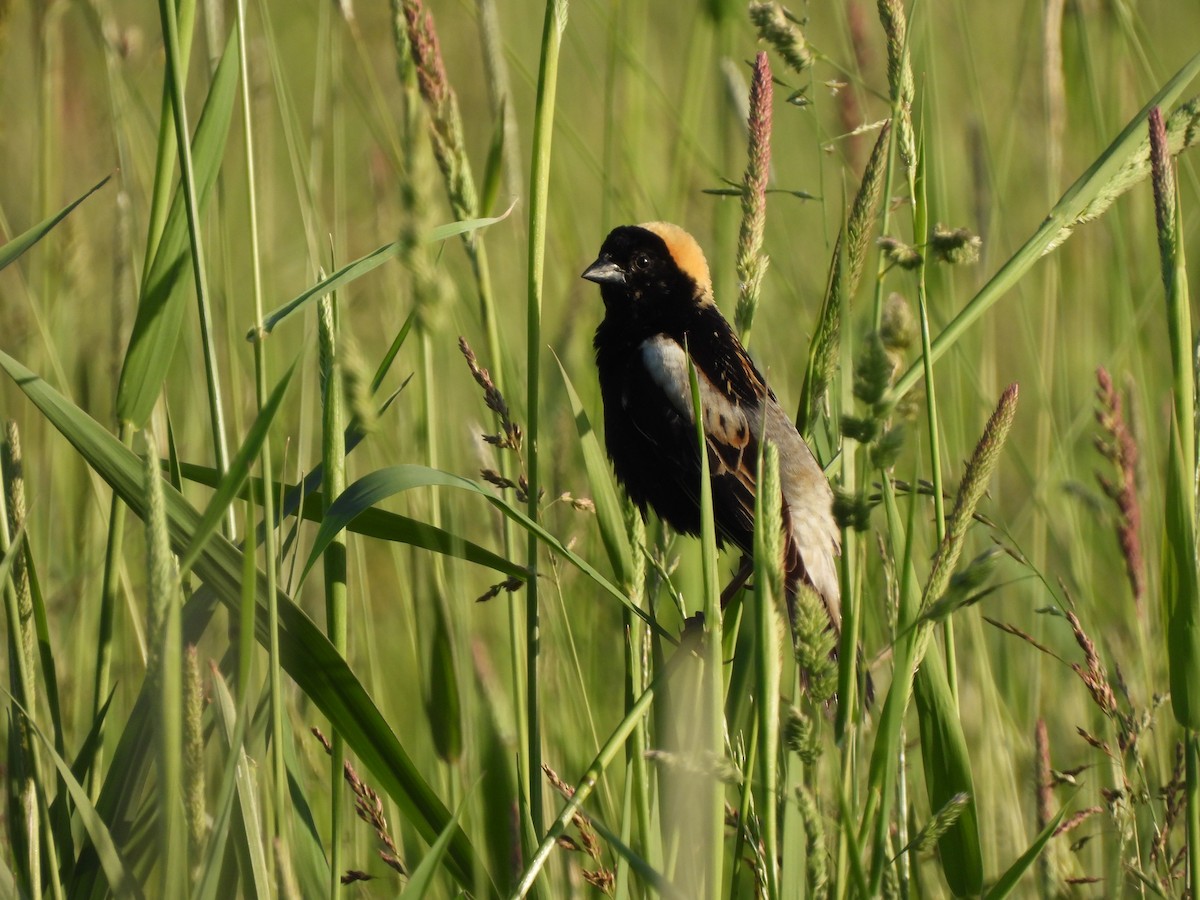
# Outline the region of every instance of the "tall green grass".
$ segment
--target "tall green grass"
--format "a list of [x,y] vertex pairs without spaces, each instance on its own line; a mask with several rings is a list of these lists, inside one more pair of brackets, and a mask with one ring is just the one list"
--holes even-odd
[[[1063,5],[944,10],[892,0],[786,10],[776,4],[518,3],[273,6],[162,1],[156,10],[124,2],[1,8],[0,87],[9,128],[0,138],[0,226],[13,237],[0,248],[0,414],[5,418],[0,571],[7,637],[2,893],[20,896],[536,896],[693,897],[1182,896],[1200,881],[1200,761],[1195,704],[1197,586],[1195,364],[1186,262],[1195,239],[1198,12],[1184,7]],[[589,341],[602,304],[577,276],[613,225],[660,217],[688,226],[707,248],[723,305],[838,488],[844,628],[839,648],[812,593],[783,597],[773,508],[761,497],[751,585],[718,602],[739,561],[718,554],[706,491],[701,539],[678,538],[623,498],[606,460]],[[768,446],[757,462],[762,483],[778,483],[778,459]]]

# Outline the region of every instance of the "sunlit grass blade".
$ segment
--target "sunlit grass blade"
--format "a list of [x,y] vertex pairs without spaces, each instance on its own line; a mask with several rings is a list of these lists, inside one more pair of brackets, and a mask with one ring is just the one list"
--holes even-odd
[[[187,213],[182,189],[177,189],[152,261],[147,262],[140,290],[138,309],[119,379],[116,404],[118,417],[139,428],[144,426],[156,402],[174,354],[188,299],[186,272],[189,248]],[[231,34],[217,68],[195,130],[192,153],[197,198],[202,211],[216,182],[230,125],[237,86],[237,58],[234,38]]]
[[[70,766],[55,750],[52,743],[26,712],[25,720],[34,734],[39,738],[57,769],[60,777],[65,784],[75,807],[75,812],[96,854],[114,895],[139,898],[144,896],[140,885],[127,862],[115,844],[106,824],[93,805],[86,791],[73,774]],[[0,691],[12,702],[16,700],[7,689],[0,687]]]
[[411,874],[399,900],[423,900],[431,890],[447,849],[457,827],[469,797],[464,797],[444,831],[430,847],[426,854]]
[[1010,894],[1040,855],[1058,827],[1068,807],[1064,804],[1057,814],[1052,818],[1022,855],[1002,874],[984,895],[985,900],[1000,900]]
[[319,529],[303,571],[306,575],[334,534],[344,528],[359,515],[384,499],[410,489],[427,486],[451,487],[478,494],[508,518],[533,535],[589,577],[608,594],[668,639],[673,640],[646,612],[632,605],[627,596],[581,557],[571,551],[554,535],[528,518],[525,514],[480,484],[457,475],[410,464],[376,470],[353,483],[330,507]]
[[257,767],[253,765],[240,742],[234,743],[237,736],[235,702],[219,672],[213,671],[212,676],[214,717],[219,727],[225,752],[234,755],[235,785],[242,826],[239,832],[244,839],[241,855],[249,861],[250,879],[259,897],[270,897],[270,871],[264,849],[265,843],[259,807],[259,791],[255,774]]
[[[284,320],[308,304],[372,271],[396,256],[400,246],[399,242],[391,242],[342,267],[296,297],[266,315],[260,328],[257,324],[246,332],[246,339],[250,341],[259,340],[269,334]],[[438,242],[458,235],[470,233],[500,222],[511,212],[511,208],[500,216],[474,219],[449,223],[431,230],[424,239],[429,242]]]
[[249,476],[253,462],[259,452],[285,396],[297,363],[294,362],[277,384],[270,397],[256,418],[239,449],[231,461],[229,469],[221,478],[190,544],[181,556],[179,565],[181,574],[187,573],[207,540],[216,530],[231,503],[235,500]]
[[602,539],[619,582],[627,592],[635,570],[620,497],[615,486],[610,467],[600,447],[598,438],[579,397],[562,363],[558,361],[579,438],[585,467]]
[[[421,835],[432,842],[447,825],[449,812],[404,749],[357,677],[313,622],[283,592],[278,592],[282,664],[297,686],[345,737],[348,746],[373,773]],[[25,367],[0,350],[0,366],[138,517],[146,515],[146,506],[138,458],[108,432]],[[242,589],[242,553],[217,533],[196,559],[194,571],[220,600],[236,610]],[[201,516],[173,489],[163,486],[172,545],[178,550],[191,540]],[[463,831],[458,831],[450,849],[451,868],[463,886],[474,885],[479,868],[474,849]],[[263,575],[259,574],[255,627],[258,640],[265,646],[269,637]],[[126,781],[136,775],[136,768],[113,760],[114,782],[124,785],[108,794],[123,798]],[[198,638],[190,634],[185,606],[184,641],[193,642]],[[131,725],[141,727],[132,717]]]
[[[929,365],[942,357],[980,317],[1014,286],[1060,237],[1064,228],[1072,224],[1106,187],[1142,139],[1149,110],[1157,106],[1169,106],[1200,72],[1200,53],[1190,59],[1131,120],[1109,146],[1062,196],[1033,234],[939,333],[930,346]],[[917,359],[897,380],[882,402],[892,405],[913,388],[923,375],[925,362]]]
[[958,705],[952,695],[941,658],[935,647],[928,652],[915,676],[913,692],[918,718],[926,785],[931,809],[940,809],[956,795],[968,794],[967,804],[958,818],[938,840],[939,857],[947,882],[956,896],[978,896],[982,888],[984,876],[975,798],[975,784],[972,774],[969,750],[958,714]]
[[[528,573],[524,567],[451,532],[409,517],[372,507],[364,510],[346,525],[347,530],[365,536],[428,550],[492,569],[508,576],[524,579]],[[297,512],[305,520],[320,523],[325,518],[324,497],[322,491],[305,491],[301,507]],[[218,482],[215,469],[184,462],[180,467],[184,479],[214,488]],[[239,491],[238,497],[244,499],[252,495],[256,498],[262,497],[262,480],[252,477]],[[291,493],[296,487],[273,482],[274,495]]]
[[85,193],[55,214],[23,232],[0,246],[0,271],[5,268],[21,256],[71,213],[78,206],[107,183],[112,176],[111,175],[104,178]]

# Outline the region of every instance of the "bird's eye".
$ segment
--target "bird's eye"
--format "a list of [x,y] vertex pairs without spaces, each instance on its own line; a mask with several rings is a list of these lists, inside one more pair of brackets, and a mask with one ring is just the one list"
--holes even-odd
[[633,268],[639,271],[644,270],[650,266],[650,259],[648,255],[644,253],[640,253],[633,258]]

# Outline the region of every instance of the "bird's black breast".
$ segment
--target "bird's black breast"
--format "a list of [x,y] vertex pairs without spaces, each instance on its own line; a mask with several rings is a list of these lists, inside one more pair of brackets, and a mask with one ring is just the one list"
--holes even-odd
[[597,361],[604,411],[606,447],[617,477],[633,501],[645,512],[648,505],[675,530],[688,534],[699,533],[698,495],[700,472],[699,451],[694,425],[680,414],[646,369],[640,345],[611,346],[597,343]]
[[[597,330],[595,342],[597,365],[604,407],[606,447],[615,472],[632,500],[645,512],[648,505],[675,530],[687,534],[700,533],[699,499],[700,461],[697,436],[692,419],[683,415],[647,369],[643,348],[646,341],[661,335],[686,347],[700,373],[732,402],[739,405],[759,403],[767,392],[760,375],[741,350],[729,326],[714,307],[695,308],[680,328],[665,328],[651,332],[630,328],[627,320],[607,318]],[[719,539],[727,539],[746,550],[751,547],[752,521],[746,512],[753,509],[753,499],[733,476],[715,476],[720,464],[710,447],[709,458]]]

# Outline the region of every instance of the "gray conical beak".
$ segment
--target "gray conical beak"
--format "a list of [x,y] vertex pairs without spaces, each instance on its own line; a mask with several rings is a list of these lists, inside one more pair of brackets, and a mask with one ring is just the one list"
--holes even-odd
[[581,278],[600,284],[613,284],[622,285],[626,282],[625,274],[617,264],[611,261],[602,258],[597,260],[582,273]]

